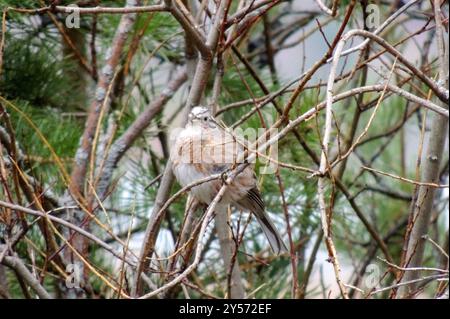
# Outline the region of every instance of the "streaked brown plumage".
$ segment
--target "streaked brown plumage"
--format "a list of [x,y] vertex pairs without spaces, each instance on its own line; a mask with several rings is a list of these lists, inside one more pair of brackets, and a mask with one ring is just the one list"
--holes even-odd
[[[243,153],[243,147],[237,142],[233,136],[221,128],[212,117],[207,108],[199,106],[192,109],[187,126],[178,135],[171,152],[171,159],[174,173],[179,183],[184,186],[206,177],[224,172],[234,164],[239,154]],[[286,246],[274,225],[265,211],[265,206],[257,186],[257,179],[252,167],[246,166],[228,187],[220,203],[222,205],[233,205],[240,209],[247,210],[253,213],[257,219],[273,250],[277,254],[287,250]],[[221,180],[213,180],[191,188],[191,194],[201,202],[209,205],[223,184]]]

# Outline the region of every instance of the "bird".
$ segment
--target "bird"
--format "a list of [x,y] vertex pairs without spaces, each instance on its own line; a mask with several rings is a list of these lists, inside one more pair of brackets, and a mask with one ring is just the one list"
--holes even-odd
[[[192,108],[188,116],[187,124],[177,135],[170,153],[170,158],[174,175],[181,186],[184,187],[192,183],[216,174],[223,174],[236,167],[236,161],[245,149],[243,145],[237,141],[236,137],[220,125],[211,114],[209,108],[201,105]],[[284,252],[288,252],[287,248],[275,226],[266,212],[265,205],[257,185],[256,174],[251,166],[247,165],[234,179],[228,186],[218,205],[231,205],[241,210],[250,211],[256,218],[271,247],[272,251],[277,255]],[[218,178],[195,186],[190,189],[191,195],[201,203],[209,205],[219,191],[222,186],[224,178]]]

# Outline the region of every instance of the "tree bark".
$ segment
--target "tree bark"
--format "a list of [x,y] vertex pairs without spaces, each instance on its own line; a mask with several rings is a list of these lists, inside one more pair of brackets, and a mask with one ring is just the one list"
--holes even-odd
[[241,299],[245,298],[245,291],[243,286],[241,272],[237,260],[236,252],[234,251],[233,246],[237,248],[231,237],[230,221],[227,206],[221,205],[216,205],[215,226],[219,241],[222,258],[224,262],[225,275],[228,283],[228,276],[230,276],[230,281],[228,294],[228,298],[235,299]]
[[[419,189],[417,199],[414,205],[412,220],[412,228],[407,247],[405,262],[405,267],[421,267],[422,265],[426,240],[422,237],[428,234],[428,230],[434,202],[435,188],[421,186]],[[434,113],[432,120],[432,128],[428,140],[428,147],[424,162],[421,181],[431,183],[439,183],[440,165],[445,147],[448,131],[448,118],[438,114]],[[445,45],[443,28],[441,19],[440,0],[434,0],[434,9],[436,24],[436,34],[439,58],[439,80],[448,90],[448,41]],[[402,298],[412,297],[412,293],[417,289],[417,284],[412,284],[403,286],[399,289],[397,297]],[[400,282],[407,282],[421,277],[421,271],[406,271]],[[439,105],[445,108],[449,108],[446,104],[438,100]]]
[[2,265],[0,265],[0,299],[9,299],[11,298],[9,292],[8,281],[6,275],[6,270],[4,266]]

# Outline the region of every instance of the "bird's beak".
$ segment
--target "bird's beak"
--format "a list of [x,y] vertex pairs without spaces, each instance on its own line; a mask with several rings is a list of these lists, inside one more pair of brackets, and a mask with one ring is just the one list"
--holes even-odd
[[211,125],[210,126],[211,128],[218,127],[222,127],[218,122],[218,121],[211,117],[211,122],[215,124],[215,126]]

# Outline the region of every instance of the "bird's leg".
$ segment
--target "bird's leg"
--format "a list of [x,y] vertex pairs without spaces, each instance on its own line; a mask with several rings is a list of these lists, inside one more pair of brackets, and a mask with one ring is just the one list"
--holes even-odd
[[221,173],[221,177],[222,183],[228,185],[229,183],[227,182],[228,176],[227,171],[225,171]]

